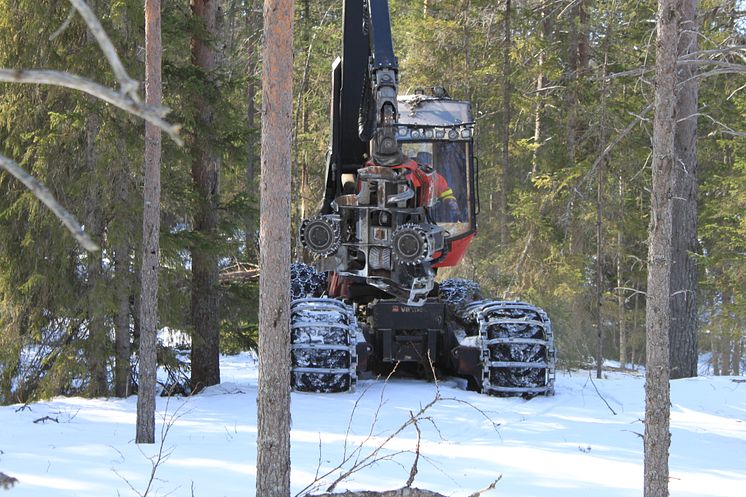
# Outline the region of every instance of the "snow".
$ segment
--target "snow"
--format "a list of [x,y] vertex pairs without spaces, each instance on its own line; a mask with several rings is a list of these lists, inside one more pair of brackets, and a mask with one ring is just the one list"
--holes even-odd
[[[592,379],[587,371],[558,372],[555,397],[528,399],[491,397],[461,390],[462,382],[451,378],[438,385],[441,397],[417,423],[423,435],[415,486],[462,497],[483,488],[501,476],[495,490],[484,495],[520,497],[642,496],[643,453],[644,379],[639,373],[608,372],[603,380]],[[141,446],[134,444],[136,398],[118,399],[57,398],[21,409],[20,405],[0,407],[0,470],[20,481],[7,495],[13,497],[138,495],[145,492],[158,444]],[[169,428],[163,448],[167,458],[158,466],[149,496],[215,497],[253,495],[255,487],[257,366],[254,357],[248,353],[221,358],[222,383],[193,398],[158,398],[157,421]],[[356,392],[345,394],[292,394],[292,485],[294,495],[314,481],[316,474],[335,468],[347,453],[362,459],[437,395],[435,383],[397,378],[387,381],[374,379],[360,380]],[[729,377],[704,377],[672,381],[671,496],[742,497],[746,486],[746,384]],[[417,441],[412,425],[390,441],[378,456],[387,456],[353,475],[336,489],[391,489],[403,486],[409,474]],[[48,415],[58,421],[33,422]]]

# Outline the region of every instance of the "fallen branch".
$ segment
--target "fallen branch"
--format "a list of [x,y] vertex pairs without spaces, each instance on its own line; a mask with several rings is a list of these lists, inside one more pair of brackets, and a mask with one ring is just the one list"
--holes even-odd
[[60,423],[59,422],[58,418],[53,418],[49,416],[44,416],[33,421],[34,424],[41,423],[39,422],[44,423],[47,421],[52,421],[56,423]]
[[315,495],[309,497],[449,497],[442,494],[427,490],[408,487],[404,487],[399,489],[380,492],[376,491],[347,491],[343,493],[327,493]]
[[222,270],[219,275],[219,283],[224,286],[232,284],[250,283],[258,281],[259,275],[259,269],[258,265],[245,263],[237,263]]
[[594,381],[590,370],[589,373],[589,378],[597,394],[611,412],[614,415],[618,415],[617,414],[609,404],[600,392],[597,387]]
[[[295,497],[448,497],[436,492],[411,487],[417,474],[420,459],[428,460],[426,455],[421,453],[422,434],[419,421],[429,421],[440,434],[436,423],[429,413],[436,404],[445,401],[451,401],[469,406],[481,414],[496,428],[500,425],[491,420],[486,413],[468,402],[453,398],[442,396],[436,373],[432,361],[430,361],[431,370],[435,384],[435,395],[426,405],[421,405],[417,412],[409,411],[409,418],[379,441],[365,454],[366,445],[374,439],[374,432],[380,412],[385,403],[384,394],[389,381],[397,368],[398,362],[385,380],[368,434],[354,449],[348,452],[347,444],[354,415],[363,396],[367,392],[368,388],[356,400],[348,423],[342,461],[333,468],[322,473],[321,468],[321,439],[319,443],[319,458],[314,481],[297,493]],[[374,491],[349,491],[342,493],[333,493],[338,485],[354,474],[374,464],[392,460],[399,455],[414,452],[414,459],[404,488],[380,492]],[[403,450],[384,454],[390,443],[411,425],[416,432],[416,446],[414,450]],[[483,490],[473,493],[469,497],[480,497],[483,493],[495,488],[496,483],[500,480],[501,476]],[[313,492],[325,487],[325,493],[313,495]],[[325,482],[337,474],[331,485]]]
[[0,488],[7,490],[13,487],[19,481],[15,478],[9,476],[1,472],[0,473]]

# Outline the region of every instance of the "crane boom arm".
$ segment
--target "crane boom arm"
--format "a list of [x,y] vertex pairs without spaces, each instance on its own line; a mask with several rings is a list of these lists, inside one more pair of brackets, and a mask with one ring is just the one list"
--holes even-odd
[[383,165],[395,164],[399,158],[399,152],[396,140],[398,73],[398,62],[394,53],[388,0],[344,0],[342,57],[334,61],[333,68],[331,123],[332,135],[326,175],[326,185],[322,212],[327,213],[331,211],[330,203],[342,192],[341,175],[347,173],[355,173],[373,153],[374,160]]

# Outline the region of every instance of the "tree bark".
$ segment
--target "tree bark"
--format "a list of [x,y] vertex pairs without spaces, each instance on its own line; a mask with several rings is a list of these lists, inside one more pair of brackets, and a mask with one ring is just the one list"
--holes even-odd
[[259,361],[257,460],[256,495],[271,497],[286,497],[290,495],[290,319],[289,315],[290,293],[290,212],[292,134],[293,0],[266,0],[264,6],[264,45],[263,49],[262,102],[260,250]]
[[500,124],[501,146],[501,161],[502,165],[499,204],[499,223],[500,243],[503,247],[507,246],[509,240],[508,217],[508,199],[510,187],[511,173],[509,148],[510,142],[511,98],[512,93],[510,73],[511,69],[510,57],[511,49],[511,0],[505,0],[505,9],[503,25],[504,33],[502,80],[502,115]]
[[651,218],[649,231],[648,277],[646,319],[647,348],[646,353],[646,402],[644,448],[644,497],[667,497],[669,470],[668,464],[670,409],[669,331],[671,320],[671,314],[672,220],[672,201],[674,182],[673,170],[675,157],[674,151],[676,68],[679,12],[677,0],[659,0],[657,25],[655,113],[653,127],[653,148],[651,206]]
[[538,167],[539,150],[541,146],[543,138],[545,99],[544,90],[546,83],[545,65],[547,49],[547,45],[550,32],[550,20],[547,10],[546,0],[542,0],[540,11],[541,18],[540,27],[538,33],[541,44],[537,62],[539,72],[536,82],[536,91],[537,97],[534,120],[534,136],[533,138],[534,148],[532,156],[532,176],[538,174],[539,165]]
[[[160,179],[161,135],[160,129],[146,122],[145,137],[143,230],[141,277],[139,360],[136,443],[154,443],[155,427],[156,344],[156,335],[158,323],[158,282],[159,260],[160,204],[161,183]],[[162,97],[161,68],[161,0],[145,0],[146,64],[145,87],[147,104],[160,105]]]
[[[681,87],[678,92],[676,107],[675,151],[676,157],[674,168],[673,251],[671,285],[672,290],[670,344],[671,378],[696,377],[698,357],[698,336],[697,293],[698,281],[697,266],[693,254],[697,253],[698,190],[697,175],[697,117],[699,80],[692,77],[698,69],[693,65],[679,65],[677,79]],[[697,0],[680,0],[681,17],[678,50],[679,57],[698,51],[697,34]]]
[[616,270],[617,286],[617,307],[619,342],[619,358],[620,366],[625,369],[628,361],[627,356],[627,332],[625,314],[625,301],[624,292],[622,289],[624,281],[623,276],[624,238],[624,214],[625,210],[624,193],[624,180],[620,174],[618,181],[619,210],[618,215],[619,224],[617,230]]
[[614,13],[612,11],[607,17],[607,25],[603,43],[604,51],[601,79],[601,87],[599,135],[598,140],[598,148],[601,152],[602,157],[598,164],[597,176],[596,217],[596,305],[595,311],[597,334],[596,367],[596,375],[598,379],[602,379],[603,367],[603,349],[604,345],[603,324],[603,300],[604,286],[603,263],[604,254],[603,245],[603,220],[604,214],[603,207],[604,203],[603,192],[608,156],[606,149],[608,132],[607,127],[607,81],[609,44],[611,39]]
[[[195,391],[220,383],[219,358],[219,284],[218,257],[211,245],[217,239],[220,161],[213,143],[214,132],[215,108],[208,95],[200,93],[196,97],[196,105],[198,125],[192,138],[192,176],[196,199],[193,230],[196,235],[192,248],[192,279],[191,312],[193,329],[191,359],[191,384]],[[207,84],[212,84],[214,72],[217,66],[218,55],[211,42],[218,38],[219,0],[191,0],[192,11],[199,24],[192,37],[192,63],[203,73]]]
[[735,335],[733,341],[733,350],[731,366],[731,374],[735,376],[740,376],[741,372],[741,365],[740,365],[743,352],[742,349],[742,339],[739,330],[735,330]]
[[[114,390],[117,397],[126,397],[129,393],[130,376],[131,366],[130,362],[131,350],[130,327],[130,296],[132,292],[132,280],[130,276],[130,253],[131,247],[129,221],[124,221],[125,225],[120,229],[114,245],[114,257],[115,273],[114,277],[116,313],[114,317],[115,346]],[[118,213],[131,212],[129,198],[129,177],[130,165],[124,150],[121,140],[118,144],[123,160],[122,169],[118,175],[116,183],[116,201],[118,205]]]
[[[256,72],[258,64],[258,52],[260,48],[259,38],[260,40],[259,26],[261,26],[261,19],[257,22],[258,16],[253,11],[255,7],[255,0],[250,0],[248,4],[248,11],[246,18],[250,41],[247,48],[247,106],[246,111],[247,127],[250,131],[246,145],[246,179],[247,189],[254,199],[256,195],[255,183],[256,179],[256,138],[259,134],[254,133],[256,126],[256,105],[255,100],[257,89],[257,83]],[[255,260],[255,236],[257,221],[253,209],[248,215],[246,221],[246,235],[245,239],[247,260]]]
[[[107,363],[109,349],[108,330],[105,325],[104,312],[100,296],[103,285],[102,264],[101,251],[87,253],[87,322],[88,336],[86,342],[86,352],[90,377],[88,392],[93,397],[105,396],[108,392]],[[87,230],[95,238],[101,240],[104,228],[101,193],[101,185],[97,169],[97,157],[96,142],[101,126],[100,118],[92,111],[86,120],[85,129],[85,162],[89,180],[85,204]]]

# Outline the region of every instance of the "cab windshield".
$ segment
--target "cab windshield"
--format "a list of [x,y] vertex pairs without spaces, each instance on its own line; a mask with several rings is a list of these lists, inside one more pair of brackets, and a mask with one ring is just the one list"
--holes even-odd
[[472,221],[470,217],[470,183],[468,175],[468,158],[470,152],[467,141],[432,141],[430,142],[400,142],[403,154],[421,165],[431,166],[435,172],[435,188],[433,205],[429,206],[429,213],[432,219],[449,233],[448,237],[456,237],[471,231]]

